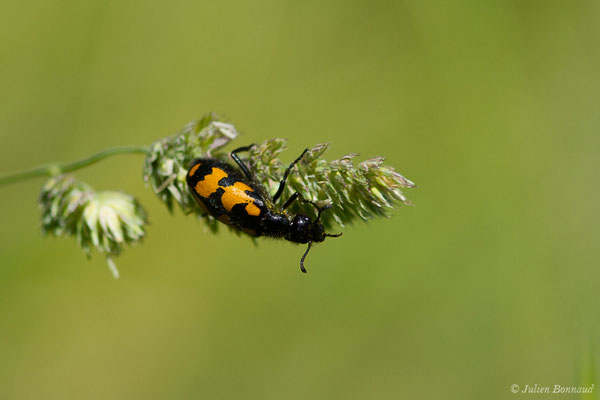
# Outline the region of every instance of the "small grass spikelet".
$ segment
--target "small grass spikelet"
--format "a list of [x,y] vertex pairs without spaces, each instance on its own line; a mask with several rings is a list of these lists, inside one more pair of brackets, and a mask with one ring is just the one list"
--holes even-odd
[[225,158],[226,154],[218,151],[226,144],[237,137],[238,133],[232,124],[221,122],[216,115],[211,113],[189,123],[176,135],[158,140],[152,144],[146,156],[144,170],[144,180],[172,213],[175,202],[185,214],[194,213],[200,217],[204,217],[210,229],[215,232],[218,227],[218,222],[198,208],[195,201],[189,192],[185,178],[190,162],[194,159],[200,157],[212,157]]
[[86,255],[90,256],[93,248],[105,255],[113,276],[118,277],[118,272],[114,263],[114,257],[120,254],[126,244],[133,244],[139,242],[144,237],[147,220],[146,213],[134,197],[124,193],[113,191],[96,191],[88,185],[66,175],[59,175],[49,179],[43,187],[39,199],[42,212],[42,232],[56,236],[73,236]]

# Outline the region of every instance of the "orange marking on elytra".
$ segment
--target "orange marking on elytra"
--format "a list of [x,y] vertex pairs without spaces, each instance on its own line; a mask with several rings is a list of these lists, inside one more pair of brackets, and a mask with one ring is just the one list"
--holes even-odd
[[195,165],[190,169],[189,174],[189,176],[193,176],[194,174],[200,166],[202,164],[200,163],[199,163]]
[[255,216],[259,216],[261,211],[257,206],[252,203],[250,203],[246,205],[245,210],[249,215]]
[[224,208],[230,212],[236,204],[246,204],[245,210],[249,216],[260,216],[261,209],[254,204],[254,199],[247,194],[246,191],[255,191],[249,186],[242,182],[235,182],[234,185],[225,187],[219,185],[218,182],[229,175],[226,172],[219,168],[213,167],[211,173],[205,176],[203,180],[197,182],[195,189],[200,196],[207,198],[221,187],[224,191],[221,197],[221,202]]
[[249,186],[242,182],[237,182],[233,185],[228,187],[224,187],[225,192],[221,198],[221,201],[224,207],[227,211],[231,211],[234,205],[241,203],[252,203],[253,199],[244,192],[247,191],[254,191]]
[[207,198],[219,188],[218,182],[223,178],[228,176],[228,174],[222,170],[218,168],[212,168],[212,172],[204,177],[204,179],[197,182],[195,188],[198,194],[203,197]]

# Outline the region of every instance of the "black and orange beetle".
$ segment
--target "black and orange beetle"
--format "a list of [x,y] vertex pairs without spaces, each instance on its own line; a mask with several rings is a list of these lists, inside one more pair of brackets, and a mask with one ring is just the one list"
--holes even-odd
[[230,164],[214,158],[199,158],[192,161],[187,174],[187,182],[190,190],[198,204],[208,213],[221,222],[255,237],[263,236],[284,239],[296,243],[309,244],[300,261],[301,272],[307,273],[303,263],[313,242],[323,242],[326,237],[338,237],[342,234],[326,234],[324,228],[319,221],[321,213],[329,207],[320,207],[309,201],[304,200],[318,209],[317,219],[313,221],[303,214],[291,215],[285,210],[301,196],[297,191],[279,208],[276,204],[284,190],[286,181],[291,170],[307,152],[308,148],[286,169],[277,191],[272,198],[256,179],[237,154],[249,150],[253,145],[233,149],[230,155],[237,165],[239,170]]

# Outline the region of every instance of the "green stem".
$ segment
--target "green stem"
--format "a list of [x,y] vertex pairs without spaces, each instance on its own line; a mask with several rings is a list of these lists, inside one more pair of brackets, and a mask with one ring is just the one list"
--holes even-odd
[[97,153],[89,157],[70,163],[53,163],[42,165],[26,170],[0,175],[0,186],[43,176],[51,176],[72,171],[89,166],[108,157],[119,154],[145,154],[149,148],[143,146],[126,146],[107,149]]

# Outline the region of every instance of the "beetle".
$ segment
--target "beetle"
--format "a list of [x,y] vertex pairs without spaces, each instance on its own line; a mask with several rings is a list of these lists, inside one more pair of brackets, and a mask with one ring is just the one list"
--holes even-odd
[[[309,244],[300,261],[301,272],[306,273],[304,262],[313,242],[323,242],[326,237],[338,237],[343,234],[328,234],[319,220],[322,212],[332,206],[320,207],[310,201],[304,200],[300,193],[296,192],[280,206],[276,205],[283,192],[288,177],[292,169],[308,152],[308,148],[286,168],[276,193],[271,197],[239,157],[238,153],[250,150],[254,144],[231,150],[230,157],[236,162],[238,169],[226,162],[213,158],[196,158],[190,164],[186,178],[189,189],[199,206],[219,221],[254,237],[264,236],[284,239],[294,243]],[[318,211],[315,222],[303,214],[291,215],[286,209],[298,198],[302,201],[312,204]]]

